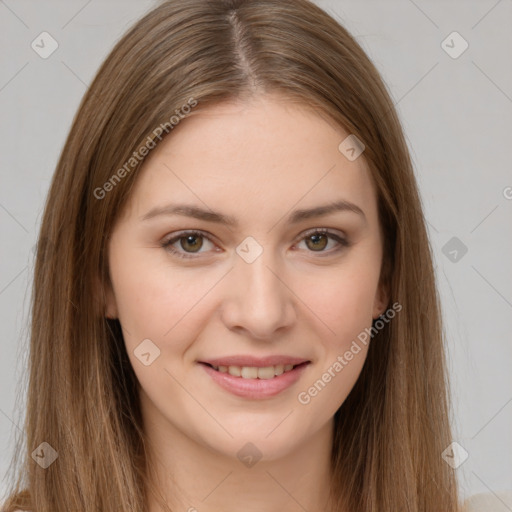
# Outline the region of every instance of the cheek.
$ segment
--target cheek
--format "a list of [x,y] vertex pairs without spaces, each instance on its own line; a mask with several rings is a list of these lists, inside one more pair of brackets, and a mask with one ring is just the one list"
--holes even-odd
[[211,279],[206,277],[190,279],[188,275],[178,269],[170,267],[161,262],[151,263],[147,256],[147,249],[139,251],[134,251],[128,256],[121,258],[116,258],[116,253],[112,254],[111,277],[120,321],[125,331],[125,341],[130,344],[135,344],[146,338],[161,342],[172,337],[172,333],[176,326],[181,326],[187,315],[201,299],[208,288],[208,283]]
[[358,379],[367,356],[369,342],[365,330],[372,326],[372,308],[377,286],[378,274],[365,266],[347,266],[316,282],[316,287],[312,288],[305,302],[320,320],[315,322],[322,332],[318,332],[320,363],[298,394],[297,399],[303,409],[304,414],[314,417],[319,421],[332,417],[348,396]]
[[[134,354],[143,340],[149,339],[160,351],[160,356],[150,365],[152,370],[166,368],[174,373],[180,371],[180,365],[188,356],[188,351],[200,334],[205,324],[214,314],[218,303],[212,301],[216,288],[226,271],[219,269],[181,269],[164,261],[148,258],[147,249],[123,253],[123,258],[113,261],[111,276],[126,347],[133,367],[142,373],[137,375],[142,384],[148,369],[140,365]],[[153,386],[151,378],[146,384]],[[169,375],[163,374],[164,381]]]
[[296,290],[297,294],[307,306],[317,319],[317,323],[325,335],[321,337],[330,345],[335,345],[338,350],[352,341],[361,332],[372,324],[372,316],[374,303],[378,285],[378,271],[375,266],[366,264],[361,260],[355,265],[343,265],[324,274],[316,274],[314,278],[309,279]]

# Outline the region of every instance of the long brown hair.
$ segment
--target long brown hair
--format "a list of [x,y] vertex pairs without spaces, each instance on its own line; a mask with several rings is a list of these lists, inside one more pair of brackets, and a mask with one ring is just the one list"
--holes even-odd
[[[32,296],[28,395],[23,460],[5,506],[7,512],[18,508],[40,512],[71,511],[143,511],[150,487],[136,378],[128,360],[119,323],[105,318],[101,287],[109,281],[106,248],[108,238],[140,170],[142,147],[158,143],[164,134],[172,137],[172,118],[184,110],[190,116],[215,103],[275,91],[333,121],[365,143],[364,155],[378,191],[379,216],[384,235],[382,282],[387,285],[392,302],[401,303],[403,310],[376,335],[357,383],[335,415],[335,433],[332,454],[332,502],[345,503],[351,512],[454,512],[459,510],[455,472],[442,460],[441,453],[451,442],[449,396],[440,308],[425,221],[410,157],[392,100],[378,72],[354,38],[333,18],[309,0],[175,0],[163,2],[137,22],[114,47],[82,100],[53,177],[41,225]],[[31,455],[45,441],[59,456],[46,470]]]

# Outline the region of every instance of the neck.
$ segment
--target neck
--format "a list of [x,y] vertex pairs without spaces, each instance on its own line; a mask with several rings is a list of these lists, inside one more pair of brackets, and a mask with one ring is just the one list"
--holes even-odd
[[[149,451],[150,466],[154,475],[150,482],[157,482],[158,490],[169,509],[191,512],[256,512],[305,512],[325,512],[330,510],[329,498],[331,470],[330,460],[332,447],[333,419],[291,452],[274,457],[263,454],[261,459],[256,462],[244,456],[257,455],[255,449],[247,446],[240,460],[237,455],[220,452],[209,446],[190,438],[174,426],[166,423],[164,428],[160,425],[151,424],[144,429],[150,442]],[[148,500],[148,512],[163,512],[167,510],[156,497],[150,493]],[[240,448],[247,444],[241,441]]]

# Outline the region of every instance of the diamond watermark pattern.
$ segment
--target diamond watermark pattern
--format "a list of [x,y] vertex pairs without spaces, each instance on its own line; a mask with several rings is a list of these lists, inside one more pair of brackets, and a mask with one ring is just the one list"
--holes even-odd
[[252,443],[248,441],[237,453],[237,457],[243,464],[249,468],[252,468],[262,457],[262,452]]
[[456,31],[452,31],[441,43],[441,48],[453,59],[457,59],[466,51],[469,46],[468,42],[463,38],[461,34]]
[[454,263],[459,262],[468,251],[467,247],[458,237],[453,237],[442,247],[442,251],[448,259]]
[[58,457],[58,453],[48,442],[43,442],[33,451],[31,455],[34,461],[36,462],[44,469],[48,468]]
[[57,49],[59,46],[57,41],[47,32],[43,31],[32,41],[31,46],[32,48],[41,58],[46,59],[50,57]]
[[351,134],[343,140],[340,144],[338,148],[341,153],[350,161],[354,161],[364,152],[365,146],[362,141],[355,136],[356,135]]
[[153,343],[150,339],[145,339],[134,349],[134,355],[140,360],[143,365],[148,366],[152,364],[160,355],[160,350],[157,345]]
[[449,465],[454,469],[459,467],[468,459],[469,455],[467,451],[458,443],[454,441],[443,451],[441,455],[443,459]]
[[246,238],[237,246],[236,251],[239,256],[247,263],[251,263],[255,261],[263,252],[263,247],[252,237],[250,236]]

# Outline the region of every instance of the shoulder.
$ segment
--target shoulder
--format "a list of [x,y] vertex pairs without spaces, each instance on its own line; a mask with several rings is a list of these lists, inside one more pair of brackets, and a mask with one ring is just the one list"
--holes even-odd
[[[476,494],[466,499],[463,505],[462,512],[488,512],[492,510],[492,512],[510,512],[512,509],[512,490],[510,491],[504,491],[493,493],[482,493]],[[13,512],[26,512],[19,509]]]
[[512,490],[507,491],[501,491],[493,493],[480,493],[472,496],[465,500],[462,510],[462,512],[510,512],[512,509]]

